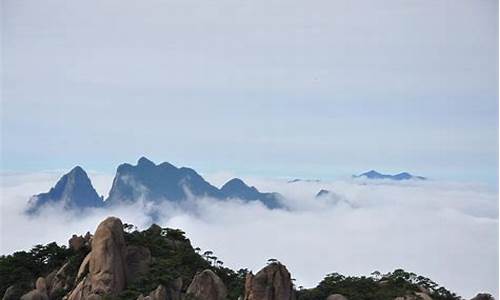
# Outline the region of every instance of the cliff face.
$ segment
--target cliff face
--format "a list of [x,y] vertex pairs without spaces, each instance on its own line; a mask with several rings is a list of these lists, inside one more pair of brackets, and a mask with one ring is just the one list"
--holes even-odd
[[[236,271],[223,267],[223,263],[210,250],[200,254],[200,248],[194,249],[182,230],[165,228],[154,225],[143,231],[130,231],[131,226],[114,217],[109,217],[100,223],[93,235],[88,233],[83,236],[73,235],[69,241],[70,248],[58,246],[54,243],[37,247],[29,252],[18,252],[10,256],[0,257],[1,290],[4,300],[57,300],[61,299],[70,300],[139,299],[146,300],[340,300],[362,300],[366,299],[381,300],[458,300],[462,299],[427,278],[400,270],[374,277],[345,277],[336,273],[329,274],[314,289],[295,289],[292,277],[286,266],[271,258],[268,264],[255,274],[245,269]],[[490,294],[480,294],[472,300],[493,300]],[[26,272],[30,267],[34,272]]]

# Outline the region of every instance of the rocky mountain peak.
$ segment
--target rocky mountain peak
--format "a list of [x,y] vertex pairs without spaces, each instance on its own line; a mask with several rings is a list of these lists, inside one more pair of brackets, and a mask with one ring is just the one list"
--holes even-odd
[[91,182],[86,172],[80,166],[76,166],[69,172],[61,177],[53,188],[51,188],[48,192],[35,195],[30,199],[27,212],[30,213],[36,213],[42,206],[50,204],[61,205],[67,209],[76,208],[99,207],[103,205],[102,199],[97,193],[93,187]]

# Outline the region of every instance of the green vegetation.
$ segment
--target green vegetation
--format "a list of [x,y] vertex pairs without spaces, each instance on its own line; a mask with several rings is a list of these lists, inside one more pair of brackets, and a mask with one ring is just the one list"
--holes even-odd
[[[178,229],[162,228],[155,224],[145,231],[140,231],[132,225],[124,224],[125,239],[127,244],[148,247],[151,253],[152,261],[149,272],[133,282],[129,282],[127,289],[115,297],[107,297],[111,299],[136,299],[139,294],[147,295],[160,284],[164,285],[168,290],[182,282],[181,291],[185,291],[196,273],[205,269],[211,269],[220,277],[227,287],[229,300],[235,300],[244,293],[244,284],[248,270],[244,269],[237,271],[224,267],[224,263],[209,250],[202,252],[201,248],[193,248],[190,242],[185,236],[184,232]],[[349,300],[383,300],[392,299],[401,296],[414,294],[424,288],[428,290],[433,300],[455,300],[462,299],[427,278],[399,269],[391,273],[383,274],[377,271],[366,277],[344,276],[337,273],[328,274],[317,287],[310,289],[299,288],[297,295],[297,300],[324,300],[331,294],[337,293],[345,295]],[[44,246],[38,245],[28,252],[22,251],[6,256],[0,256],[0,296],[4,294],[7,288],[14,284],[16,288],[15,300],[33,288],[34,281],[40,276],[46,276],[62,267],[65,263],[70,262],[67,271],[67,282],[71,283],[67,290],[60,290],[53,294],[52,299],[60,299],[73,288],[79,266],[89,251],[85,246],[78,252],[55,243],[51,243]],[[278,261],[270,258],[269,263]]]
[[53,242],[46,245],[37,245],[28,252],[24,251],[15,252],[14,254],[5,256],[0,256],[0,278],[3,278],[0,282],[0,295],[3,295],[8,287],[12,285],[15,286],[17,300],[23,293],[32,289],[35,279],[41,276],[46,276],[50,273],[57,270],[65,263],[69,261],[68,274],[71,274],[73,280],[77,273],[79,266],[90,249],[82,248],[80,251],[76,252],[64,246],[60,246]]
[[399,268],[393,272],[382,275],[379,271],[374,271],[370,277],[360,276],[362,277],[346,277],[337,273],[333,273],[326,276],[315,289],[303,289],[298,291],[298,300],[312,300],[325,299],[332,294],[341,294],[345,296],[350,300],[382,300],[393,299],[399,296],[414,295],[423,288],[428,290],[433,300],[459,300],[461,298],[435,283],[429,279],[422,276],[418,276],[413,273],[409,273]]
[[129,228],[125,234],[126,243],[129,245],[135,245],[148,247],[151,251],[152,261],[150,272],[146,275],[129,284],[126,290],[119,295],[118,299],[136,299],[139,294],[147,295],[160,284],[164,285],[168,289],[174,286],[176,280],[182,278],[182,291],[186,290],[190,282],[196,273],[206,269],[210,269],[216,273],[225,284],[228,289],[229,299],[237,299],[239,295],[243,294],[246,270],[240,270],[237,272],[223,266],[223,262],[217,259],[212,251],[205,251],[201,256],[199,253],[202,249],[192,247],[190,241],[185,237],[184,232],[178,229],[162,228],[155,225],[144,231],[139,231],[136,229],[132,231],[130,225],[125,224],[124,227]]

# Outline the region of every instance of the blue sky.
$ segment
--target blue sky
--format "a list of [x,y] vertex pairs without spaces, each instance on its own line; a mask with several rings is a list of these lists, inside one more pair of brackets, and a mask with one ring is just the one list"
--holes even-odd
[[497,182],[498,165],[498,1],[488,1],[279,1],[97,1],[26,1],[4,0],[2,4],[2,115],[1,127],[2,171],[66,169],[78,164],[88,169],[112,173],[118,164],[145,155],[156,161],[166,161],[194,167],[203,172],[228,171],[250,175],[331,178],[373,169],[388,172],[406,171],[439,179]]

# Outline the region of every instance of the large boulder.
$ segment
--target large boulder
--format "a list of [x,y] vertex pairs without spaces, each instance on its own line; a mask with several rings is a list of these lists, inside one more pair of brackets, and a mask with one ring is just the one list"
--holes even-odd
[[46,281],[44,277],[39,277],[36,281],[35,285],[35,289],[23,295],[20,299],[23,300],[49,300],[49,298],[47,292],[47,285]]
[[294,295],[293,286],[290,274],[284,265],[278,262],[276,262],[268,265],[261,270],[256,274],[249,273],[246,278],[245,285],[245,300],[290,300],[294,299]]
[[67,298],[69,300],[85,300],[91,296],[92,294],[92,287],[90,278],[87,274],[77,285],[69,294]]
[[69,247],[75,251],[79,251],[83,246],[85,246],[86,241],[83,236],[78,236],[74,234],[68,241]]
[[147,296],[145,296],[142,294],[136,299],[139,300],[164,300],[169,299],[169,300],[171,299],[167,297],[167,292],[166,288],[162,285],[159,285],[158,287]]
[[63,265],[63,266],[56,270],[50,273],[46,278],[47,287],[49,298],[51,298],[57,293],[63,290],[67,290],[73,283],[70,274],[71,264],[68,262]]
[[127,264],[126,268],[127,282],[132,282],[141,276],[147,274],[149,271],[152,258],[151,257],[151,252],[147,247],[131,245],[127,247],[126,252],[126,260]]
[[212,271],[207,269],[195,275],[193,279],[186,292],[186,299],[201,300],[225,300],[227,296],[227,290],[224,284],[220,278]]
[[77,275],[75,279],[78,283],[79,280],[83,278],[83,276],[87,275],[89,272],[90,261],[92,256],[89,252],[80,265]]
[[102,295],[114,295],[123,290],[126,286],[126,246],[124,238],[123,227],[122,223],[119,218],[109,217],[100,223],[92,239],[91,251],[81,265],[78,274],[80,280],[74,290],[69,293],[68,300],[92,299],[98,299]]
[[114,217],[109,217],[100,223],[93,237],[91,256],[89,264],[89,271],[92,287],[92,291],[97,294],[114,294],[123,290],[126,285],[126,246],[124,238],[123,227],[121,220]]
[[328,296],[326,300],[349,300],[346,297],[340,294],[333,294],[329,296]]

